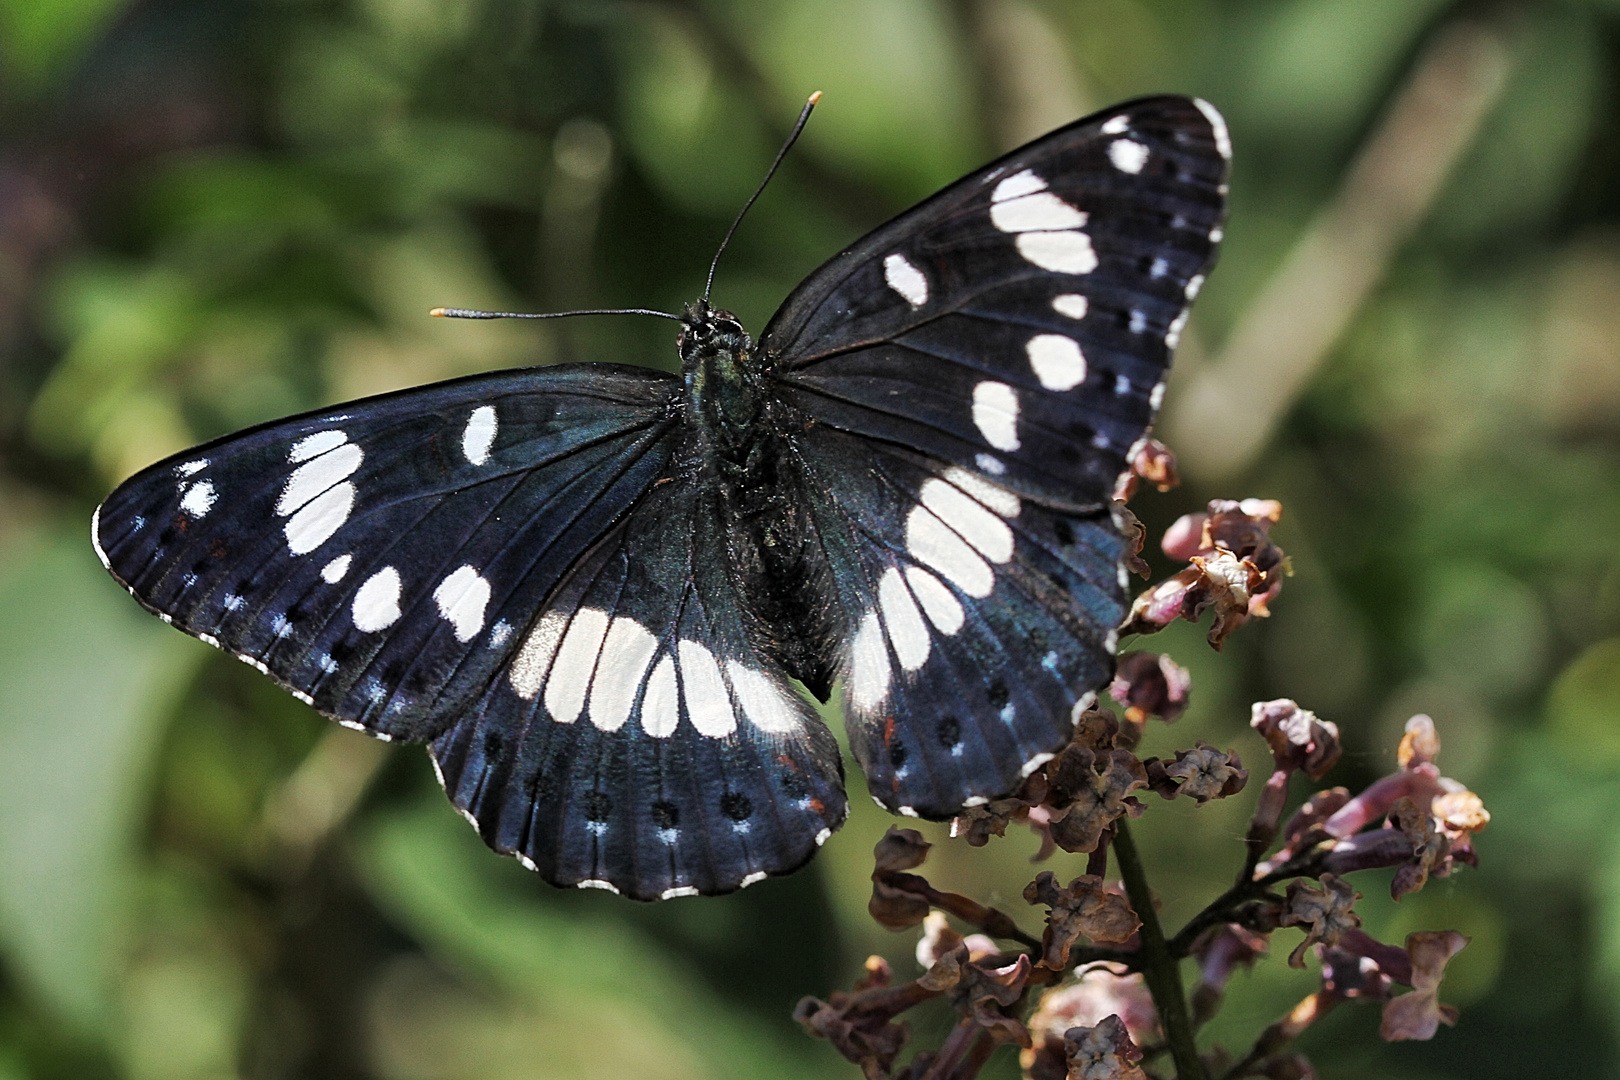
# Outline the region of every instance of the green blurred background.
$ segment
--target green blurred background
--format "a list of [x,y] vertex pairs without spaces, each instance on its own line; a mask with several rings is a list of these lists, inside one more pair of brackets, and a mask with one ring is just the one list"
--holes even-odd
[[[610,3],[532,0],[0,0],[0,1078],[853,1077],[854,1069],[788,1019],[796,998],[848,984],[874,950],[912,977],[914,936],[880,932],[864,914],[871,847],[888,821],[857,790],[852,820],[808,870],[728,898],[639,906],[602,893],[557,892],[485,848],[444,802],[420,749],[392,750],[327,724],[251,670],[146,617],[98,567],[87,540],[90,509],[120,478],[185,444],[322,403],[488,368],[578,358],[672,365],[672,329],[656,319],[604,318],[543,325],[428,320],[429,306],[677,305],[697,295],[713,248],[810,90],[827,92],[814,123],[722,262],[714,296],[756,330],[801,276],[869,227],[998,152],[1079,115],[1141,92],[1197,92],[1226,112],[1237,152],[1226,250],[1182,343],[1163,428],[1191,482],[1136,504],[1155,530],[1213,496],[1276,496],[1296,571],[1269,621],[1243,628],[1217,658],[1186,625],[1157,639],[1195,672],[1193,712],[1149,737],[1155,753],[1204,737],[1263,759],[1245,724],[1249,700],[1291,695],[1342,727],[1349,751],[1331,782],[1357,786],[1390,769],[1402,721],[1420,709],[1438,720],[1447,772],[1481,792],[1496,819],[1478,843],[1483,863],[1394,906],[1382,876],[1360,882],[1368,927],[1390,941],[1418,929],[1458,928],[1474,938],[1445,985],[1463,1018],[1429,1045],[1378,1045],[1375,1010],[1341,1010],[1305,1040],[1326,1077],[1620,1077],[1620,345],[1620,3],[1445,4],[1434,0],[706,0]],[[1172,925],[1223,886],[1236,866],[1249,796],[1201,809],[1155,801],[1136,829]],[[981,849],[936,848],[932,879],[1038,920],[1019,898],[1034,843],[1024,834]],[[1282,964],[1280,955],[1237,983],[1211,1035],[1238,1047],[1313,985]],[[949,1022],[937,1011],[917,1020],[923,1046]]]

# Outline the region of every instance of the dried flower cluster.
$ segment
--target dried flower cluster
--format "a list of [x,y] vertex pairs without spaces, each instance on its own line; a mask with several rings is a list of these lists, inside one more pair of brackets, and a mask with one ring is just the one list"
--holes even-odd
[[[1341,756],[1337,727],[1287,699],[1256,703],[1250,723],[1272,758],[1244,839],[1243,867],[1234,884],[1172,935],[1162,929],[1126,823],[1143,812],[1146,793],[1204,803],[1243,792],[1250,776],[1236,752],[1199,742],[1167,759],[1136,756],[1148,720],[1172,721],[1187,708],[1188,672],[1165,656],[1138,651],[1122,657],[1107,695],[1119,706],[1083,710],[1071,743],[1009,798],[969,809],[952,823],[951,836],[980,847],[1017,822],[1040,835],[1042,861],[1061,851],[1087,856],[1083,873],[1066,878],[1046,869],[1022,890],[1024,901],[1045,913],[1041,936],[1026,932],[1012,915],[934,886],[920,873],[931,845],[915,830],[892,828],[876,846],[870,914],[890,931],[922,927],[918,979],[897,983],[888,963],[874,956],[854,989],[802,1000],[795,1015],[812,1034],[828,1039],[872,1080],[968,1080],[1002,1044],[1017,1044],[1028,1080],[1147,1080],[1169,1061],[1180,1080],[1314,1077],[1312,1065],[1289,1044],[1316,1020],[1345,1000],[1381,1002],[1385,1040],[1427,1039],[1457,1015],[1437,997],[1443,969],[1468,940],[1452,930],[1412,934],[1401,947],[1380,942],[1363,932],[1349,875],[1389,867],[1396,900],[1475,858],[1471,837],[1490,820],[1479,798],[1437,770],[1439,740],[1428,716],[1412,717],[1399,748],[1397,771],[1354,795],[1342,787],[1317,791],[1283,820],[1296,773],[1317,782]],[[1213,608],[1212,646],[1251,617],[1265,616],[1285,577],[1288,560],[1268,537],[1282,510],[1275,501],[1218,501],[1174,524],[1162,548],[1189,566],[1139,596],[1123,629],[1142,634]],[[1239,1059],[1216,1046],[1199,1054],[1195,1031],[1216,1013],[1231,974],[1267,954],[1273,933],[1301,933],[1288,956],[1290,966],[1319,965],[1322,986],[1264,1031]],[[897,1017],[920,1002],[946,998],[958,1021],[940,1046],[896,1065],[909,1030]],[[1174,461],[1153,443],[1140,453],[1136,474],[1162,486],[1174,482]],[[1194,957],[1199,973],[1190,994],[1183,994],[1177,963]],[[1110,852],[1121,876],[1109,879]]]

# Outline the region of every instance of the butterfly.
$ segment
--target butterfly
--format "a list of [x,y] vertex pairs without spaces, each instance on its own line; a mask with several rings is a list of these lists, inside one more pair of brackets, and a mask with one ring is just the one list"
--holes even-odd
[[1055,130],[963,178],[873,231],[806,277],[754,342],[731,313],[698,300],[679,316],[680,375],[616,363],[570,364],[482,374],[318,410],[218,439],[153,465],[121,484],[95,512],[92,540],[111,574],[162,620],[248,662],[328,717],[384,740],[425,743],[445,792],[487,843],[558,885],[603,888],[642,900],[724,893],[802,866],[847,816],[840,748],[801,688],[823,703],[839,690],[849,745],[879,805],[903,815],[940,820],[1009,793],[1068,741],[1074,721],[1111,677],[1125,600],[1125,544],[1110,496],[1157,412],[1172,351],[1221,240],[1230,147],[1222,117],[1204,101],[1166,95],[1127,102]]

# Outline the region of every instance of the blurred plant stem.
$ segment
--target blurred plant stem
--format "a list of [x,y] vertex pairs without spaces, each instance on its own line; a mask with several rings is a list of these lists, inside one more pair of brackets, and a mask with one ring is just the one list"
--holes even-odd
[[1513,28],[1503,22],[1466,18],[1442,27],[1426,45],[1386,112],[1350,166],[1338,192],[1316,218],[1240,318],[1223,347],[1169,403],[1159,427],[1196,479],[1214,481],[1238,475],[1253,463],[1274,430],[1382,278],[1401,247],[1426,216],[1462,153],[1468,148],[1507,85],[1516,58]]
[[389,758],[392,746],[347,728],[334,727],[325,733],[297,769],[267,797],[258,832],[268,860],[275,875],[292,880],[302,876],[325,839],[354,812],[367,788]]
[[1141,923],[1140,931],[1139,968],[1147,984],[1162,1024],[1179,1080],[1205,1080],[1205,1073],[1197,1049],[1194,1031],[1188,1012],[1178,961],[1172,956],[1160,925],[1143,865],[1125,819],[1115,821],[1111,847],[1131,905]]

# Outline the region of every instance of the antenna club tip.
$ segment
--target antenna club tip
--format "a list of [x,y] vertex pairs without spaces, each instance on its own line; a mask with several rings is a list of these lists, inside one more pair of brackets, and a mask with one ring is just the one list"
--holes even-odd
[[818,104],[824,92],[817,90],[810,95],[806,103],[813,106]]
[[449,313],[449,309],[445,307],[435,307],[428,312],[430,316],[439,318],[448,317]]

